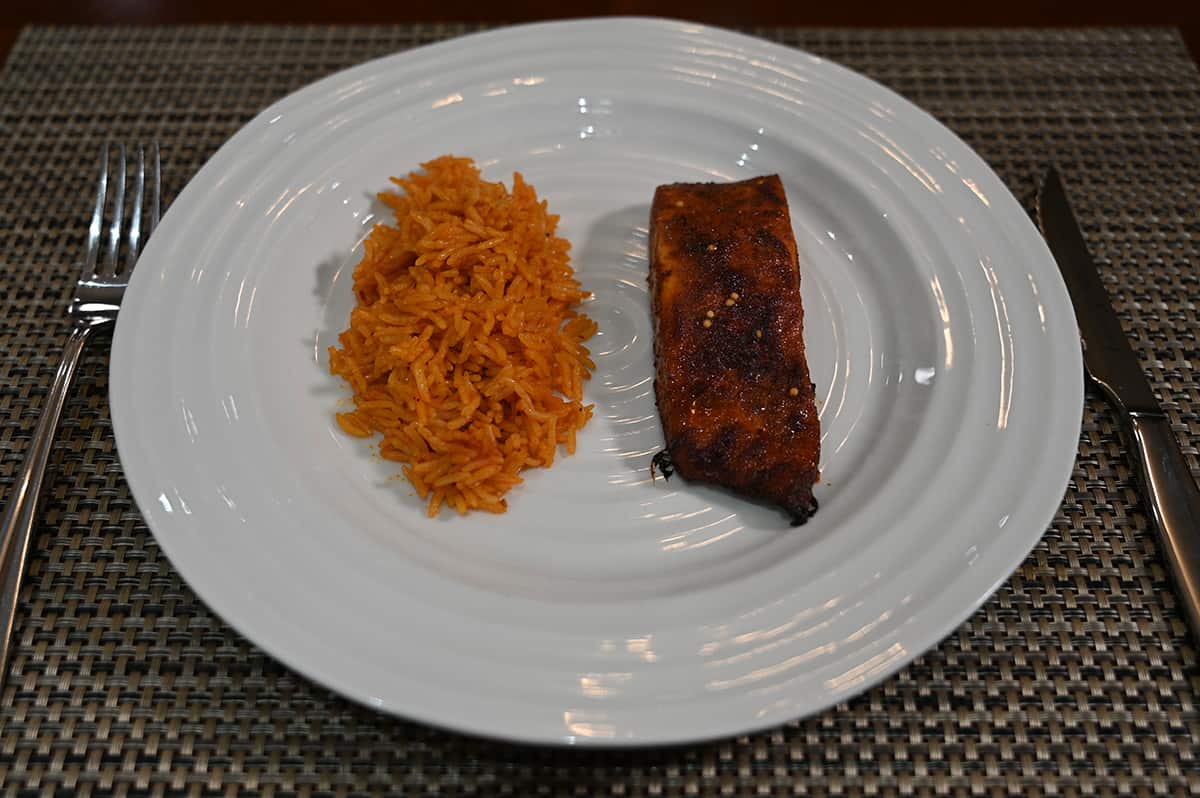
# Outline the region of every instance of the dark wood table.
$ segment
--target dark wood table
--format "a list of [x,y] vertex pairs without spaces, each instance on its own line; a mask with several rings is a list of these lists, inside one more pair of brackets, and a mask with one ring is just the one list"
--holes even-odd
[[1130,2],[1126,0],[1007,0],[995,3],[954,0],[919,0],[915,2],[886,2],[879,0],[816,3],[761,0],[576,0],[566,3],[543,0],[509,0],[503,4],[475,0],[406,0],[400,3],[336,3],[325,0],[181,0],[139,0],[135,2],[106,2],[102,0],[8,0],[0,5],[0,56],[5,56],[21,27],[30,23],[55,24],[300,23],[519,22],[553,18],[631,14],[683,18],[722,26],[955,27],[1170,26],[1181,29],[1194,60],[1200,59],[1200,2]]

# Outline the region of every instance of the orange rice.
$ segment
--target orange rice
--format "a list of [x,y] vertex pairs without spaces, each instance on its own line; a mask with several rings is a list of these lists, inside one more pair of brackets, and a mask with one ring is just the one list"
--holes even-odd
[[471,159],[442,156],[403,178],[391,178],[404,192],[379,195],[394,212],[396,225],[377,224],[366,241],[364,257],[354,271],[355,306],[337,347],[329,347],[331,373],[341,376],[353,389],[355,410],[336,414],[339,425],[348,434],[364,438],[381,432],[380,456],[404,464],[402,471],[426,503],[431,518],[445,505],[463,513],[471,509],[505,512],[507,491],[521,482],[524,468],[552,465],[559,444],[574,453],[577,433],[591,417],[592,406],[582,404],[582,384],[595,368],[583,343],[595,333],[597,324],[574,309],[589,293],[582,290],[569,264],[569,242],[555,235],[558,218],[516,172],[511,193],[500,183],[484,182]]

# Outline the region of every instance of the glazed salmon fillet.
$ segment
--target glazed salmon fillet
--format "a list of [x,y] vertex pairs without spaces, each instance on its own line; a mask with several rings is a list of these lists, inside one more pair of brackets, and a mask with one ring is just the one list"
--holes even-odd
[[819,476],[820,432],[814,392],[805,354],[798,256],[783,184],[776,174],[733,183],[664,184],[655,191],[650,220],[650,284],[655,336],[656,398],[667,446],[653,461],[666,477],[676,472],[688,481],[720,485],[746,497],[782,507],[796,525],[805,522],[818,507],[812,489]]

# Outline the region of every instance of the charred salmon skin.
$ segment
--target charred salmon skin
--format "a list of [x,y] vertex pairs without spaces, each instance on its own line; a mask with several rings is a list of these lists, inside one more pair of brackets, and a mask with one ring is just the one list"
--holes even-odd
[[820,432],[818,414],[805,352],[798,255],[783,184],[776,174],[733,183],[666,184],[657,188],[651,209],[649,280],[654,324],[655,394],[667,446],[652,463],[668,477],[675,472],[688,481],[720,485],[740,495],[781,507],[797,525],[805,522],[818,507],[812,489],[819,476]]

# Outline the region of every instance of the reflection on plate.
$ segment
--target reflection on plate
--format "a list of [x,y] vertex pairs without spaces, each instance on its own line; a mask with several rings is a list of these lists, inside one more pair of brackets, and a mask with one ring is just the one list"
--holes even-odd
[[[612,19],[510,28],[403,53],[329,77],[271,106],[229,141],[181,194],[144,252],[117,327],[112,364],[112,416],[129,484],[158,541],[196,592],[234,627],[294,669],[360,702],[407,717],[484,735],[548,743],[628,744],[674,742],[746,732],[828,707],[892,673],[950,632],[1020,563],[1057,510],[1074,458],[1082,404],[1082,379],[1073,313],[1049,254],[1017,203],[983,162],[935,120],[877,84],[808,54],[724,31],[667,21]],[[346,323],[356,245],[382,210],[372,198],[386,178],[444,152],[475,157],[491,180],[520,170],[559,215],[601,333],[590,343],[598,366],[585,395],[597,408],[576,453],[512,491],[507,515],[429,518],[396,469],[338,431],[332,413],[345,391],[327,372],[326,349]],[[784,179],[801,257],[808,352],[823,414],[822,511],[805,527],[792,530],[778,512],[706,487],[650,480],[650,456],[663,444],[654,401],[645,251],[649,201],[659,182],[738,179],[772,171]]]

